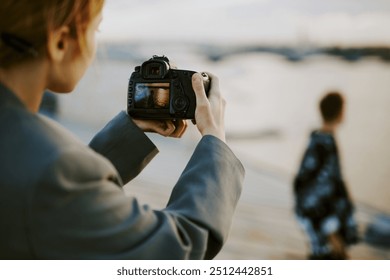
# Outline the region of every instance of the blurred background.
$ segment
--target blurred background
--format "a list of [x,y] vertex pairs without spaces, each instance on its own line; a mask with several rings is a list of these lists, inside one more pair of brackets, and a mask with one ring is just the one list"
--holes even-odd
[[[227,101],[226,124],[229,144],[242,161],[247,171],[244,190],[234,220],[229,240],[217,258],[224,259],[305,259],[308,253],[305,234],[300,230],[293,213],[292,180],[299,165],[311,131],[320,126],[318,99],[329,90],[338,90],[346,96],[346,121],[336,135],[341,155],[343,174],[352,197],[356,203],[359,228],[363,239],[369,229],[376,229],[375,237],[351,248],[350,257],[354,259],[390,259],[389,233],[390,193],[390,124],[390,0],[214,0],[180,0],[106,0],[102,22],[98,36],[99,48],[96,60],[73,94],[58,97],[58,120],[87,142],[106,123],[121,110],[125,110],[128,79],[135,67],[155,54],[168,56],[180,69],[211,72],[219,76],[222,91]],[[126,186],[126,191],[156,208],[164,207],[170,192],[189,158],[200,136],[191,124],[184,138],[180,140],[149,135],[160,149],[160,154],[136,179]]]

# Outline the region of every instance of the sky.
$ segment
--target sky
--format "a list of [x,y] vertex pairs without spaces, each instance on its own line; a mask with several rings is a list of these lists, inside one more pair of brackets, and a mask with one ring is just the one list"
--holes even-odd
[[153,40],[213,43],[246,44],[251,43],[329,45],[352,46],[365,46],[370,45],[390,46],[390,0],[220,0],[106,0],[101,28],[100,41],[144,41]]

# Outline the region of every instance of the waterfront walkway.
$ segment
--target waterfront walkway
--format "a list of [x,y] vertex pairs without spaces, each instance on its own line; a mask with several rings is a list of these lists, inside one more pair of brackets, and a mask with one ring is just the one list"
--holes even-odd
[[[276,260],[305,259],[308,251],[304,233],[300,230],[292,211],[293,204],[290,181],[288,177],[274,170],[270,171],[265,167],[255,166],[238,154],[246,170],[244,188],[234,218],[228,241],[216,259],[269,259]],[[170,192],[180,175],[192,153],[196,142],[190,131],[183,139],[171,139],[153,135],[149,135],[157,146],[160,152],[138,177],[125,186],[125,192],[138,198],[141,203],[147,204],[156,209],[164,208],[168,200]],[[376,248],[363,242],[349,249],[350,259],[390,259],[390,249]],[[381,211],[368,206],[356,201],[357,212],[356,216],[359,224],[359,231],[363,235],[367,226]],[[83,141],[88,142],[96,130],[66,122],[61,122],[80,137]]]
[[[308,252],[305,236],[299,227],[292,210],[293,204],[290,180],[277,172],[255,167],[241,158],[246,170],[246,174],[243,191],[236,211],[228,241],[216,259],[306,259]],[[170,140],[158,141],[158,137],[154,140],[161,151],[148,167],[134,180],[127,185],[125,189],[129,193],[136,196],[142,201],[158,209],[163,208],[167,202],[171,190],[189,158],[192,150],[190,144],[174,142]],[[363,242],[350,248],[349,253],[351,259],[390,259],[390,250],[375,248]],[[363,237],[367,226],[381,212],[356,201],[357,210],[356,217],[359,224],[359,231]]]

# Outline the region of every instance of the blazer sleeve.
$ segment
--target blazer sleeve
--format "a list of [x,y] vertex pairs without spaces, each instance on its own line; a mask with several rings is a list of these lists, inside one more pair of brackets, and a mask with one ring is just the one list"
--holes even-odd
[[208,231],[208,240],[207,249],[205,255],[205,259],[212,259],[221,249],[227,238],[236,205],[240,196],[245,172],[243,166],[226,144],[213,136],[205,136],[198,145],[188,164],[174,188],[166,209],[175,215],[182,215],[189,219],[194,223]]
[[74,147],[63,149],[59,155],[53,157],[36,186],[27,211],[27,228],[34,257],[40,259],[197,259],[212,258],[218,252],[226,238],[231,222],[233,212],[241,190],[243,171],[241,164],[225,144],[210,136],[202,139],[198,145],[190,162],[174,189],[167,208],[157,212],[146,205],[141,205],[136,198],[125,195],[119,185],[117,172],[110,162],[85,147]]
[[138,128],[129,116],[123,110],[101,130],[91,141],[89,145],[91,148],[111,161],[117,170],[124,184],[135,178],[154,157],[158,153],[158,149],[156,147],[140,128]]

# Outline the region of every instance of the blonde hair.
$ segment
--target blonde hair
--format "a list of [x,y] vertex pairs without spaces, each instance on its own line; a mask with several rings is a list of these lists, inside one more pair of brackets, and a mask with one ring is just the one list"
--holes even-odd
[[[68,26],[70,30],[71,36],[77,40],[81,51],[85,49],[86,44],[85,39],[85,32],[90,22],[101,10],[105,0],[0,0],[0,68],[5,68],[38,56],[46,55],[46,50],[48,35],[51,31],[55,30],[63,26]],[[24,50],[17,45],[26,47]]]

